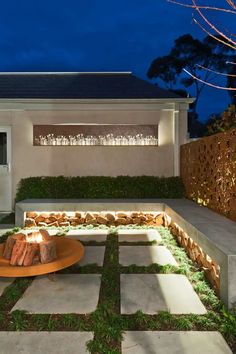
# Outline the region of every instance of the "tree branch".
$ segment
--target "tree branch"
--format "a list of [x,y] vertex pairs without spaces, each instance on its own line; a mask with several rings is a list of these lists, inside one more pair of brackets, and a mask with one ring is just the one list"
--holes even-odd
[[209,68],[203,66],[199,64],[196,64],[196,66],[200,67],[200,68],[205,70],[216,74],[219,75],[230,77],[236,77],[236,75],[232,74],[225,73],[216,71]]
[[219,89],[232,91],[236,91],[236,88],[227,87],[221,86],[216,85],[209,82],[201,79],[197,77],[188,71],[189,70],[183,69],[184,71],[194,79],[198,81],[211,87],[217,88]]
[[[215,7],[209,6],[198,6],[198,8],[206,10],[210,10],[224,12],[234,14],[236,14],[236,11],[222,8]],[[184,3],[173,0],[167,0],[167,2],[172,3],[177,5],[181,5],[181,6],[190,8],[195,9],[195,6],[193,5],[188,4],[184,4]]]
[[236,46],[236,42],[232,40],[232,39],[228,37],[222,32],[203,14],[201,10],[196,3],[196,1],[194,0],[192,0],[193,6],[194,4],[195,9],[200,16],[210,28],[214,30],[217,33],[235,46]]

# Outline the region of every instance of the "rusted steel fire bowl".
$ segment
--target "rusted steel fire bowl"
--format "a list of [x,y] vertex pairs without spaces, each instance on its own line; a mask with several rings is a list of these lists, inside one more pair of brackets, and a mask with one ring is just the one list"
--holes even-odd
[[3,256],[4,244],[0,244],[0,277],[23,277],[34,276],[51,273],[55,272],[68,267],[80,261],[84,254],[84,247],[79,241],[75,240],[62,236],[50,236],[53,237],[56,243],[57,256],[56,260],[49,263],[43,264],[38,264],[30,266],[25,267],[19,266],[14,266],[10,265],[9,260],[4,259]]

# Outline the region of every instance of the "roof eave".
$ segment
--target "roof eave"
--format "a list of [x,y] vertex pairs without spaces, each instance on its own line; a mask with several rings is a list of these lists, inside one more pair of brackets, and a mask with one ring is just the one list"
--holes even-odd
[[109,103],[111,104],[114,103],[164,103],[168,102],[175,103],[183,103],[190,104],[194,102],[196,98],[183,98],[132,98],[122,99],[118,98],[114,99],[115,98],[109,99],[110,98],[102,99],[97,98],[95,99],[73,99],[75,98],[69,99],[66,98],[62,99],[58,99],[52,98],[54,99],[44,98],[0,98],[0,103],[31,103],[29,104],[35,103],[39,104],[40,103],[45,103],[62,104],[60,103],[67,104],[73,104],[71,103],[84,104],[82,103],[89,104],[87,103],[95,104],[102,103],[100,104]]

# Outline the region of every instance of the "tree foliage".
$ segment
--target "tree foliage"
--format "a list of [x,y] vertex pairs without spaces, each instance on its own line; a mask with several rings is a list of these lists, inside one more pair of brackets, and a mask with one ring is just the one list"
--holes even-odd
[[[224,52],[228,49],[233,55],[230,61],[225,61],[224,64],[228,67],[225,75],[225,70],[223,70],[221,65],[217,67],[217,63],[215,63],[213,69],[209,66],[202,66],[202,69],[205,74],[210,72],[215,74],[217,79],[221,79],[223,77],[228,76],[228,80],[226,80],[226,84],[224,85],[220,82],[216,80],[212,80],[211,77],[198,76],[193,71],[184,69],[192,79],[214,88],[225,90],[228,90],[232,103],[235,103],[236,99],[236,58],[235,54],[236,48],[236,34],[229,27],[235,24],[236,12],[236,0],[221,0],[219,3],[208,0],[204,1],[196,0],[165,0],[171,3],[192,9],[192,22],[200,28],[204,33],[208,35],[208,42],[213,44],[214,47],[219,49],[219,52],[222,52],[222,47]],[[217,14],[221,21],[217,21],[215,16]],[[216,59],[213,54],[211,58],[212,60]],[[223,56],[222,61],[226,60]]]
[[[227,80],[227,87],[236,87],[236,65],[231,65],[231,67],[228,73]],[[230,98],[233,105],[236,105],[236,95],[235,91],[231,91],[233,90],[229,91]],[[236,55],[234,61],[236,62]]]
[[209,120],[207,124],[207,135],[211,135],[216,133],[225,131],[231,128],[236,127],[236,106],[234,105],[230,105],[226,111],[225,111],[220,115],[213,115]]
[[[194,77],[201,78],[205,81],[212,79],[216,76],[215,71],[219,71],[227,73],[229,66],[226,65],[226,61],[230,61],[232,57],[230,48],[226,47],[221,43],[214,40],[209,36],[205,37],[202,41],[194,38],[189,34],[185,34],[176,39],[168,55],[157,57],[151,64],[146,75],[151,79],[156,78],[165,84],[166,88],[173,90],[175,87],[180,85],[185,88],[193,87],[194,89],[195,103],[192,110],[196,111],[199,98],[206,84],[194,79]],[[189,77],[183,70],[190,72],[194,75]],[[204,70],[204,67],[211,68],[211,70]]]

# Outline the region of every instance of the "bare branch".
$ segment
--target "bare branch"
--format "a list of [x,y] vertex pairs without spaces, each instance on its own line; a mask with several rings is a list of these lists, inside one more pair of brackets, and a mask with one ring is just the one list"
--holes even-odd
[[234,50],[236,50],[236,46],[234,46],[227,42],[222,39],[219,38],[215,36],[201,25],[194,17],[193,19],[194,23],[198,25],[202,30],[203,31],[208,35],[217,41],[229,47]]
[[215,31],[216,33],[224,38],[235,46],[236,46],[236,42],[232,40],[232,39],[228,37],[221,31],[202,13],[201,9],[199,9],[198,5],[197,5],[195,0],[192,0],[193,4],[195,7],[195,9],[199,15],[209,27]]
[[[193,18],[193,22],[204,32],[210,37],[234,51],[236,50],[236,42],[234,39],[236,35],[231,33],[228,29],[226,29],[220,25],[212,22],[209,18],[207,14],[211,11],[216,11],[228,14],[236,15],[236,5],[235,0],[225,0],[225,6],[227,3],[230,8],[222,8],[215,6],[211,6],[207,4],[203,5],[200,5],[198,0],[191,0],[187,3],[183,2],[186,0],[166,0],[167,2],[193,9],[198,16]],[[184,72],[188,74],[191,78],[195,80],[195,83],[199,82],[198,83],[219,89],[229,91],[236,91],[236,87],[227,87],[215,84],[210,81],[218,76],[220,76],[236,78],[235,74],[226,73],[217,71],[202,65],[197,65],[198,68],[204,70],[204,74],[202,78],[200,78],[194,73],[184,68]],[[236,62],[231,62],[229,61],[225,64],[236,65]],[[215,74],[214,78],[210,76],[210,74]]]
[[236,65],[236,62],[227,61],[226,64]]
[[213,70],[209,68],[207,68],[199,64],[196,64],[196,66],[200,67],[200,68],[215,74],[229,77],[236,77],[236,75],[232,74],[224,73]]
[[236,91],[236,88],[220,86],[209,82],[201,79],[197,77],[188,71],[189,70],[183,69],[184,71],[194,79],[202,83],[211,87],[212,87],[223,90],[232,91]]
[[233,0],[226,0],[229,5],[234,9],[236,10],[236,5]]
[[[234,14],[236,14],[236,11],[234,10],[227,9],[215,7],[209,6],[198,6],[198,8],[206,10],[209,10],[223,12]],[[173,0],[167,0],[167,2],[172,3],[177,5],[181,5],[181,6],[190,8],[195,9],[195,6],[193,5],[188,4],[184,4],[184,3]]]

